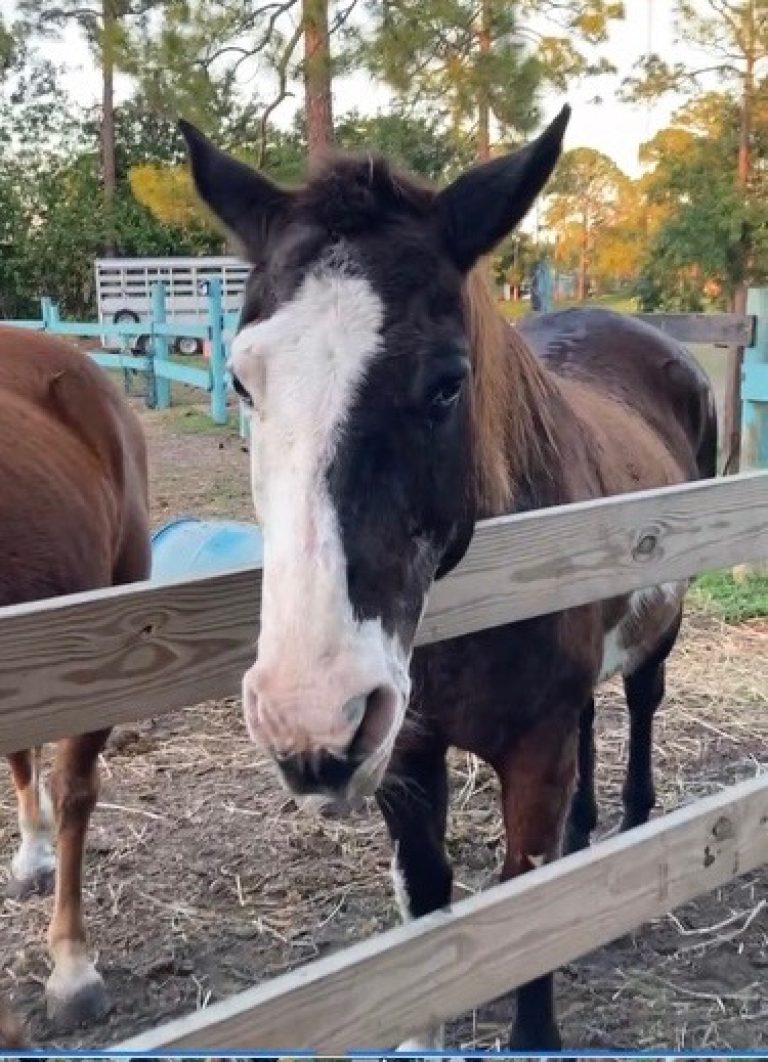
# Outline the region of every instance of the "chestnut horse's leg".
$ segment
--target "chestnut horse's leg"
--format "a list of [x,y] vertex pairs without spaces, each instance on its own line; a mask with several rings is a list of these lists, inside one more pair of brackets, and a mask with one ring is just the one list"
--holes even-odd
[[563,847],[564,855],[584,849],[589,846],[591,833],[596,828],[598,817],[598,809],[595,785],[595,739],[594,734],[595,702],[593,696],[581,714],[579,726],[578,765],[577,787],[570,806]]
[[[448,800],[448,787],[445,745],[440,744],[432,748],[398,755],[377,798],[394,847],[392,873],[400,914],[404,921],[421,916],[451,904],[452,870],[445,853],[445,840]],[[415,1034],[410,1040],[399,1046],[398,1050],[411,1051],[438,1049],[442,1047],[443,1029],[439,1025]]]
[[0,1002],[0,1050],[7,1051],[13,1049],[28,1050],[29,1046],[26,1041],[25,1032],[20,1022],[4,1003]]
[[107,994],[101,977],[87,956],[85,930],[82,912],[82,868],[87,828],[98,794],[98,754],[104,749],[110,730],[101,731],[63,740],[58,744],[51,785],[57,830],[58,860],[53,918],[49,930],[49,947],[55,965],[46,987],[49,1015],[62,1025],[70,1025],[94,1019],[104,1013],[108,1005]]
[[665,689],[665,663],[677,639],[682,619],[682,611],[674,625],[651,655],[637,668],[624,678],[624,686],[630,721],[629,753],[626,777],[622,793],[624,808],[621,830],[626,830],[646,823],[656,800],[652,766],[652,729],[655,712],[663,700]]
[[46,894],[52,890],[56,862],[52,841],[52,817],[49,797],[41,776],[40,764],[41,750],[37,748],[34,752],[26,751],[9,754],[8,760],[16,793],[21,841],[20,846],[12,861],[8,892],[15,898],[21,898],[34,892]]
[[[502,881],[508,880],[554,859],[559,855],[562,832],[574,786],[577,764],[578,716],[571,717],[561,715],[536,727],[519,740],[497,768],[501,783],[503,810],[507,849],[502,871]],[[517,1016],[510,1044],[512,1049],[537,1051],[560,1050],[561,1041],[555,1018],[553,979],[551,973],[517,989]]]

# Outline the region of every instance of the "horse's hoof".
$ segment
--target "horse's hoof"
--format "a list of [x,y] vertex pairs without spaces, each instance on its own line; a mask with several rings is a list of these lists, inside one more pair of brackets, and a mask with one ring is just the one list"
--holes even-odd
[[55,969],[46,986],[47,1014],[57,1030],[62,1031],[70,1030],[78,1026],[94,1023],[105,1016],[110,1008],[110,1001],[102,976],[90,965],[88,969],[78,979],[73,979],[70,973],[66,979],[58,975]]
[[17,900],[23,900],[33,895],[48,896],[53,894],[55,882],[55,865],[53,866],[40,866],[31,874],[22,878],[12,874],[6,887],[6,896],[11,899]]

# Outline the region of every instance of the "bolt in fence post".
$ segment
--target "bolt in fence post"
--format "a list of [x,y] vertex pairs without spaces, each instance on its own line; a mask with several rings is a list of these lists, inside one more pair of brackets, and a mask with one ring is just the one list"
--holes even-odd
[[227,424],[227,397],[225,373],[226,365],[226,355],[223,334],[222,287],[220,278],[210,278],[208,289],[210,354],[210,366],[212,382],[211,401],[211,416],[215,424]]
[[171,405],[171,389],[170,380],[162,374],[168,360],[169,350],[169,342],[168,337],[155,332],[155,324],[166,324],[166,296],[165,285],[161,280],[152,284],[152,369],[147,376],[147,383],[148,389],[154,389],[154,406],[158,409],[168,409]]

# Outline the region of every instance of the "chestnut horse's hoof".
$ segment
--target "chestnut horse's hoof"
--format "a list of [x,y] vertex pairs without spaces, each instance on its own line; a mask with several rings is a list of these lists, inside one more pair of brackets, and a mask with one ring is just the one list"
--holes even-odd
[[31,875],[24,877],[18,877],[12,874],[6,887],[6,896],[11,899],[18,900],[23,900],[33,895],[48,896],[53,894],[55,883],[55,864],[49,867],[39,866]]
[[46,986],[47,1014],[58,1031],[70,1030],[81,1025],[92,1024],[105,1016],[110,1009],[110,1001],[103,979],[91,964],[84,964],[75,978],[71,966],[64,976],[55,969]]

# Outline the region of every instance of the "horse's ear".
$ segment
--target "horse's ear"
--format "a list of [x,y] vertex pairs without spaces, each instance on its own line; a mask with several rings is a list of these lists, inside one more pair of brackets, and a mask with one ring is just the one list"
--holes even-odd
[[436,200],[440,225],[454,259],[462,271],[468,271],[482,255],[487,253],[516,226],[525,215],[551,175],[561,153],[563,136],[570,117],[570,107],[565,105],[558,116],[540,136],[518,151],[476,166],[461,176],[438,195]]
[[215,216],[244,249],[247,257],[254,257],[262,250],[271,226],[285,221],[292,198],[292,193],[280,187],[253,169],[220,150],[192,124],[182,119],[178,124],[187,144],[194,183],[199,196]]

